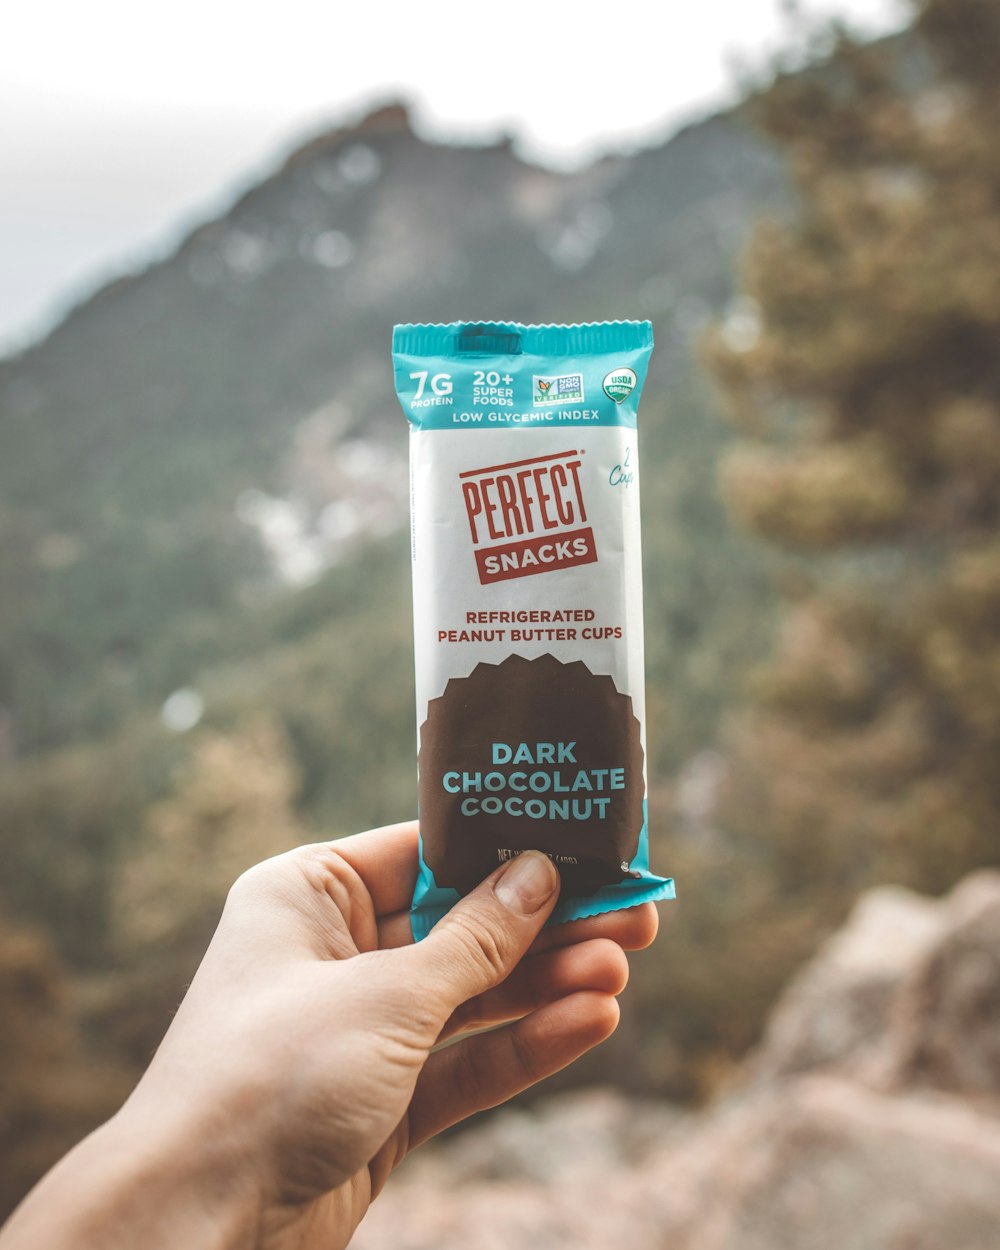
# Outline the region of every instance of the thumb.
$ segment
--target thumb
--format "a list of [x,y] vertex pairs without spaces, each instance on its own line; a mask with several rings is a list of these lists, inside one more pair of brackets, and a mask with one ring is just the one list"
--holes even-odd
[[553,909],[558,895],[559,875],[553,863],[541,852],[527,850],[500,868],[452,908],[424,940],[410,949],[421,991],[437,1004],[444,1021],[460,1004],[505,980],[529,947]]

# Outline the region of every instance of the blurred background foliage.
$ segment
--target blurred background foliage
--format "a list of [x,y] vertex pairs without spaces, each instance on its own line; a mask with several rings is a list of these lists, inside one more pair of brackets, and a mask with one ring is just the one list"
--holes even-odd
[[779,65],[736,112],[691,127],[663,146],[567,175],[526,166],[506,146],[461,149],[418,141],[401,108],[386,107],[354,129],[321,136],[168,259],[84,303],[42,343],[0,367],[0,1123],[4,1210],[51,1159],[117,1104],[157,1043],[210,935],[229,883],[245,866],[297,843],[407,817],[416,804],[404,425],[391,391],[390,324],[475,313],[548,321],[651,315],[659,342],[641,414],[653,860],[681,883],[662,941],[637,958],[621,1032],[570,1076],[688,1100],[710,1096],[755,1038],[776,992],[867,885],[892,879],[936,894],[1000,853],[1000,79],[1000,10],[989,0],[921,0],[903,36],[863,45],[841,30],[816,34],[810,67]]

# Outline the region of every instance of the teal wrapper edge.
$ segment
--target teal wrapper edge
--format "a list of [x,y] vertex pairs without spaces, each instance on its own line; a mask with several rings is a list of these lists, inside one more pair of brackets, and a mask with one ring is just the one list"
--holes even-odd
[[[648,836],[647,807],[644,799],[644,817],[637,854],[632,862],[633,870],[640,875],[616,884],[605,886],[586,898],[572,897],[558,902],[545,927],[549,927],[650,902],[673,900],[676,896],[674,879],[655,876],[648,868]],[[424,860],[421,839],[419,854],[419,871],[410,912],[411,929],[415,942],[422,940],[445,915],[460,901],[461,895],[455,889],[439,887]]]
[[624,350],[651,350],[653,345],[652,327],[649,321],[619,321],[570,325],[548,324],[523,324],[512,322],[462,322],[396,325],[393,330],[392,349],[394,355],[456,358],[456,339],[474,330],[482,330],[484,350],[475,352],[475,338],[466,338],[461,353],[462,357],[480,356],[492,359],[501,354],[491,345],[505,334],[520,339],[520,351],[515,354],[561,358],[581,353],[613,353]]
[[[636,428],[637,410],[653,345],[652,325],[646,320],[571,325],[523,325],[513,322],[449,323],[395,326],[392,345],[396,391],[412,430],[458,429],[476,432],[515,424],[522,428],[545,428],[546,422],[564,425],[606,425]],[[540,412],[526,392],[536,375],[577,375],[582,379],[584,398],[553,403]],[[508,407],[490,409],[490,401],[477,398],[469,381],[477,366],[495,371],[514,383],[515,394]],[[609,369],[630,367],[637,377],[633,393],[615,403],[605,392],[602,385]],[[434,376],[446,377],[452,389],[445,395],[431,391]],[[525,409],[531,409],[532,424],[522,423]]]

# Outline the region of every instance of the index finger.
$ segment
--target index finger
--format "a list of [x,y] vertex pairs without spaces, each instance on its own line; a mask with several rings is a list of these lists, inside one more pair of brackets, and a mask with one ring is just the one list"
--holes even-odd
[[[635,906],[544,928],[532,945],[529,953],[533,955],[556,948],[573,945],[597,938],[609,938],[626,951],[640,950],[649,946],[657,935],[658,915],[655,904],[650,902]],[[407,906],[396,913],[380,915],[378,925],[380,949],[402,947],[413,943],[408,899]]]
[[338,839],[329,843],[330,848],[344,859],[363,881],[372,899],[377,917],[409,908],[418,872],[418,821],[410,820]]
[[655,903],[647,902],[630,907],[562,923],[545,929],[537,937],[531,949],[532,954],[597,938],[610,938],[627,951],[641,950],[652,944],[658,932],[659,914]]

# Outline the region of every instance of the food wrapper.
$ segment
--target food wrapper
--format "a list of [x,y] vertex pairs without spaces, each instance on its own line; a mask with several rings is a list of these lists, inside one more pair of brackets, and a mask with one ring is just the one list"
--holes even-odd
[[637,409],[652,348],[652,325],[628,321],[565,326],[476,323],[396,326],[392,340],[396,389],[410,428],[413,583],[418,741],[420,865],[410,918],[418,941],[454,903],[500,864],[531,848],[546,852],[560,870],[562,891],[551,924],[673,896],[673,881],[650,873],[648,847]]

